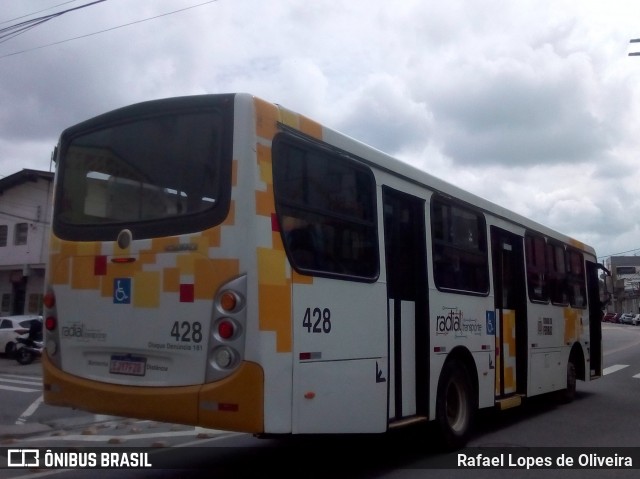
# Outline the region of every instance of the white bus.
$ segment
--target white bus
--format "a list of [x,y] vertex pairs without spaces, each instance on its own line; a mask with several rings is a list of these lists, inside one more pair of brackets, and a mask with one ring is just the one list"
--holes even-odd
[[44,358],[44,402],[101,413],[264,435],[343,433],[382,433],[399,426],[436,420],[446,444],[455,448],[466,444],[475,412],[481,408],[506,408],[520,404],[524,398],[559,391],[572,398],[577,380],[589,381],[602,376],[601,310],[597,257],[592,248],[451,185],[294,112],[246,94],[218,94],[156,100],[121,108],[64,130],[58,143],[53,222],[45,299],[46,354]]

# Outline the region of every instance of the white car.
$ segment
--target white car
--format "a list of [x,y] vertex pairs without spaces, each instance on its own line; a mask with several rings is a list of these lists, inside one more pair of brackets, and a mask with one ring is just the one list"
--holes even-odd
[[625,313],[620,316],[619,321],[620,323],[625,324],[634,324],[633,322],[635,315],[632,313]]
[[42,322],[42,316],[36,315],[17,315],[13,316],[0,316],[0,353],[4,353],[7,355],[12,355],[15,350],[16,343],[15,341],[17,337],[28,333],[33,321],[38,321]]
[[640,324],[640,313],[638,313],[634,315],[631,321],[631,325],[632,324],[636,326]]

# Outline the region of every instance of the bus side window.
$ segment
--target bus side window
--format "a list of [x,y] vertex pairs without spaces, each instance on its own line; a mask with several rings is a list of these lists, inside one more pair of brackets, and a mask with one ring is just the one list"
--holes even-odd
[[488,257],[486,243],[486,229],[484,217],[480,213],[452,203],[443,198],[433,197],[431,204],[431,217],[432,251],[434,262],[434,278],[436,287],[444,289],[474,294],[487,294],[489,289],[488,270]]
[[569,304],[567,280],[565,253],[564,247],[561,243],[548,242],[547,247],[546,254],[549,290],[552,303],[559,305],[565,305]]
[[298,267],[306,269],[316,269],[316,253],[313,239],[313,235],[309,227],[302,227],[291,230],[288,234],[288,245],[291,252],[293,262]]
[[571,249],[567,249],[567,267],[568,271],[567,278],[567,291],[570,303],[572,307],[581,308],[586,308],[586,285],[585,274],[583,264],[583,257],[581,253]]
[[525,236],[527,282],[528,286],[529,298],[532,301],[548,302],[548,290],[546,274],[545,244],[546,242],[544,237],[539,235],[533,234],[528,232]]

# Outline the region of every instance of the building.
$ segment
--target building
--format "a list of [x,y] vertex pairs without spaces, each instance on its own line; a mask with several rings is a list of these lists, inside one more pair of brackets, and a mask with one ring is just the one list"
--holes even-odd
[[611,303],[607,309],[611,312],[631,312],[636,313],[640,312],[640,256],[611,256],[607,262],[607,266],[611,272],[613,287],[613,298]]
[[16,173],[0,179],[0,314],[7,315],[41,313],[50,226],[53,183],[54,173],[29,169],[24,169]]

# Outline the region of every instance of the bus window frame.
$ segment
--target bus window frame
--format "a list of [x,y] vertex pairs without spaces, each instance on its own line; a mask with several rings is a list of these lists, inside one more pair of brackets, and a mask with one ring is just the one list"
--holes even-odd
[[[544,304],[549,304],[550,300],[549,288],[547,274],[547,244],[546,237],[539,233],[532,231],[526,231],[524,236],[525,246],[525,259],[527,286],[529,300],[533,303]],[[532,295],[533,288],[531,274],[536,274],[540,275],[539,281],[543,292],[539,295]],[[540,258],[537,257],[536,248],[532,243],[536,241],[541,242],[542,249]],[[530,257],[530,252],[533,247],[535,259]]]
[[[272,150],[273,179],[275,208],[281,236],[289,263],[298,274],[357,282],[373,283],[378,280],[380,273],[379,229],[377,207],[377,186],[373,171],[362,161],[353,155],[318,140],[291,133],[287,130],[279,132],[273,139]],[[351,216],[345,211],[334,211],[329,208],[318,206],[303,200],[298,201],[283,196],[280,169],[281,162],[291,161],[286,157],[286,153],[294,148],[304,152],[306,156],[297,161],[309,161],[308,156],[312,154],[331,159],[331,164],[361,173],[366,180],[369,187],[369,199],[370,203],[367,207],[369,218],[352,221],[355,216]],[[323,258],[331,257],[333,261],[326,261],[322,266],[312,265],[305,259],[327,250],[318,247],[316,242],[303,257],[293,250],[291,233],[307,230],[308,236],[313,236],[314,231],[323,226],[322,220],[313,221],[309,218],[323,218],[343,224],[341,233],[345,234],[349,229],[349,225],[355,226],[353,233],[359,228],[363,229],[362,237],[368,245],[366,249],[370,255],[367,261],[374,261],[367,274],[357,274],[353,269],[342,272],[332,268],[332,265],[340,264],[339,260],[335,259],[337,255],[319,254]],[[307,228],[298,227],[287,231],[287,225],[292,222],[308,223]],[[308,197],[309,193],[305,190],[304,194]]]
[[130,229],[134,239],[141,239],[200,232],[220,224],[227,218],[231,205],[233,142],[233,132],[234,94],[226,95],[198,95],[150,101],[121,108],[87,120],[63,131],[56,149],[57,177],[63,180],[67,162],[63,160],[69,147],[76,138],[103,129],[107,129],[119,125],[155,117],[218,111],[220,116],[220,163],[218,167],[220,190],[214,206],[195,213],[150,220],[125,221],[108,223],[75,224],[61,221],[59,211],[64,199],[64,185],[59,179],[55,189],[53,233],[61,239],[73,241],[107,241],[115,239],[124,228]]
[[[560,306],[569,306],[569,297],[567,285],[567,264],[566,245],[558,240],[547,238],[546,248],[547,280],[550,301],[553,305]],[[562,258],[558,258],[557,254],[561,252]],[[558,267],[562,267],[563,271],[559,271]],[[558,297],[559,292],[563,298]]]
[[[569,303],[572,308],[581,309],[587,309],[587,290],[585,261],[583,252],[576,248],[567,246],[565,252],[567,276],[566,282],[567,294],[569,299]],[[582,304],[579,304],[575,299],[571,286],[576,283],[580,286],[580,290],[582,298]],[[580,265],[580,272],[576,274],[573,273],[573,266],[572,255],[577,255],[578,261],[574,263]]]
[[[452,293],[476,296],[486,296],[490,295],[489,250],[486,218],[483,212],[437,193],[431,197],[430,206],[430,235],[433,260],[432,264],[434,283],[438,291]],[[476,290],[453,287],[443,284],[443,274],[438,267],[436,258],[442,256],[451,256],[451,252],[463,253],[481,259],[476,267],[481,269],[477,270],[482,274],[485,288],[484,290]],[[451,238],[436,238],[438,216],[435,210],[439,205],[446,206],[450,213],[453,208],[476,217],[478,240],[478,248],[476,252],[470,248],[464,248],[464,244],[460,242],[455,242],[454,231],[450,230],[447,236]],[[440,263],[450,265],[449,260],[445,258]],[[457,264],[457,269],[460,270],[461,265]],[[449,228],[456,225],[451,224]],[[443,230],[443,225],[439,230]]]

